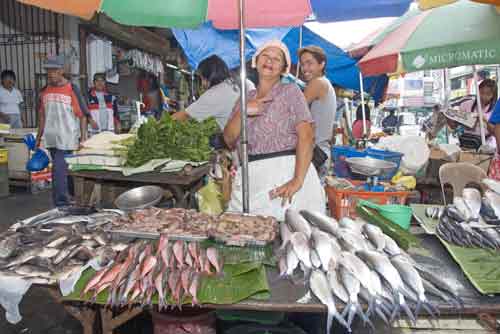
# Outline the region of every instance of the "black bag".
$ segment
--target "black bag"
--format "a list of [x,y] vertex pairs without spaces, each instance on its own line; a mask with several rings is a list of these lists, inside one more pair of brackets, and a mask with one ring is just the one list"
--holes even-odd
[[312,162],[317,171],[319,172],[321,167],[325,162],[328,158],[328,156],[319,146],[315,145],[313,152]]
[[480,148],[482,144],[481,137],[477,135],[465,133],[461,135],[460,134],[459,139],[460,147],[463,148],[476,150]]

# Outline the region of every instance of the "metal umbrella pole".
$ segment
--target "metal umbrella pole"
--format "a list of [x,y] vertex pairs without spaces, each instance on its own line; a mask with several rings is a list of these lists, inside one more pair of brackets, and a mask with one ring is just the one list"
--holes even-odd
[[359,72],[360,87],[361,101],[362,112],[363,124],[363,135],[365,136],[367,132],[366,121],[365,107],[364,92],[363,76],[360,70]]
[[479,119],[480,129],[481,139],[482,145],[485,145],[486,140],[485,139],[485,133],[483,115],[483,109],[481,103],[481,99],[479,91],[479,86],[477,69],[476,65],[473,65],[473,69],[474,75],[473,73],[475,87],[476,89],[476,97],[477,103],[476,103],[479,113]]
[[241,85],[240,89],[241,95],[240,101],[241,113],[241,131],[240,135],[241,155],[242,181],[243,203],[243,213],[249,213],[249,182],[248,163],[247,120],[247,107],[246,84],[246,79],[247,75],[246,71],[245,50],[245,30],[244,7],[245,0],[239,0],[240,30],[240,75]]
[[[299,49],[302,48],[303,40],[303,26],[300,26],[299,33]],[[298,59],[297,63],[296,74],[296,78],[299,78],[300,70],[300,59]]]

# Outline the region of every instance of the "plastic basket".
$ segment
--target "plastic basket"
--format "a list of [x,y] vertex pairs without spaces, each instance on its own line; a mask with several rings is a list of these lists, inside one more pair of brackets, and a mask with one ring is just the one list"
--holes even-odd
[[[340,219],[344,217],[349,217],[353,218],[357,217],[356,210],[356,206],[359,200],[368,200],[378,204],[397,204],[404,205],[408,196],[411,193],[407,191],[389,192],[379,192],[361,191],[349,189],[340,189],[330,186],[326,186],[325,188],[327,195],[331,215],[337,219]],[[363,182],[357,181],[352,181],[356,186]]]
[[399,169],[401,161],[403,155],[402,153],[390,151],[371,148],[367,148],[365,151],[367,156],[377,159],[393,162],[397,165],[395,169],[380,176],[379,175],[379,180],[390,180],[396,174]]
[[357,151],[354,147],[348,146],[334,146],[332,149],[332,158],[334,165],[334,171],[336,176],[342,178],[350,178],[351,176],[349,167],[345,161],[346,158],[355,157],[365,157],[366,153],[363,151]]

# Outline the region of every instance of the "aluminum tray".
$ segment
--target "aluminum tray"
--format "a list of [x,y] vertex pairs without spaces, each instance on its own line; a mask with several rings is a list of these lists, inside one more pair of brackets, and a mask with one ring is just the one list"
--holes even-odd
[[[146,232],[136,231],[114,230],[105,230],[107,232],[120,237],[132,239],[160,239],[160,232]],[[174,240],[193,241],[191,242],[200,241],[208,240],[208,236],[196,236],[180,235],[176,235],[170,234],[168,236],[169,240]]]

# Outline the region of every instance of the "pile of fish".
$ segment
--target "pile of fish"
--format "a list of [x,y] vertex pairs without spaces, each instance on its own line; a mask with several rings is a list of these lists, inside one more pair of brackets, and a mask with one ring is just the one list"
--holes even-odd
[[120,217],[114,220],[111,226],[111,230],[118,232],[141,232],[158,234],[166,234],[172,237],[181,237],[195,239],[212,238],[230,245],[244,246],[248,244],[255,244],[260,245],[268,243],[272,241],[276,238],[278,229],[278,224],[275,218],[269,217],[247,215],[243,215],[238,213],[225,213],[219,216],[211,215],[195,211],[178,208],[170,209],[150,208],[135,211],[126,216]]
[[264,245],[274,240],[278,233],[278,221],[273,217],[269,217],[249,215],[244,215],[233,213],[224,213],[209,227],[208,234],[217,240],[225,242],[227,245],[244,246],[249,244],[258,245]]
[[153,207],[147,209],[137,210],[123,217],[120,217],[112,222],[112,230],[141,232],[188,236],[195,237],[207,237],[207,227],[214,220],[214,216],[198,212],[194,210],[188,210],[180,208],[166,209],[162,209]]
[[127,244],[112,242],[107,233],[97,226],[104,224],[114,218],[121,213],[112,211],[79,216],[55,209],[16,224],[8,230],[0,235],[0,271],[1,275],[15,276],[27,279],[39,284],[53,284],[68,277],[79,269],[91,259],[95,259],[99,265],[107,265],[116,255],[120,251],[126,248]]
[[93,302],[101,292],[107,291],[109,296],[106,304],[111,307],[123,306],[133,304],[152,305],[154,295],[158,295],[158,306],[160,310],[172,306],[181,306],[187,298],[191,298],[192,304],[198,305],[197,292],[203,275],[223,275],[223,260],[216,247],[203,248],[196,242],[187,242],[180,240],[175,241],[169,240],[166,235],[162,235],[158,242],[139,241],[133,244],[117,256],[114,261],[93,276],[88,282],[82,292],[82,299],[85,295]]
[[436,228],[436,232],[439,237],[448,242],[459,246],[490,249],[496,250],[500,249],[500,221],[498,217],[500,216],[500,195],[490,191],[486,192],[482,199],[480,193],[477,189],[469,188],[465,188],[462,197],[455,197],[452,204],[444,208],[439,218],[439,223]]
[[[438,311],[427,299],[427,295],[431,294],[459,308],[462,303],[455,288],[442,278],[428,271],[413,261],[411,257],[401,250],[395,241],[386,235],[376,226],[361,221],[344,218],[339,222],[325,215],[315,212],[303,211],[299,212],[289,209],[286,213],[285,223],[280,224],[283,254],[279,262],[281,277],[292,277],[297,275],[296,271],[302,271],[308,280],[311,292],[328,308],[328,334],[334,318],[349,330],[355,316],[359,315],[364,322],[372,327],[369,317],[376,315],[389,325],[403,310],[411,321],[415,322],[415,317],[423,309],[433,317]],[[337,310],[336,303],[345,304],[342,315]],[[369,306],[365,314],[360,304],[361,300]]]

